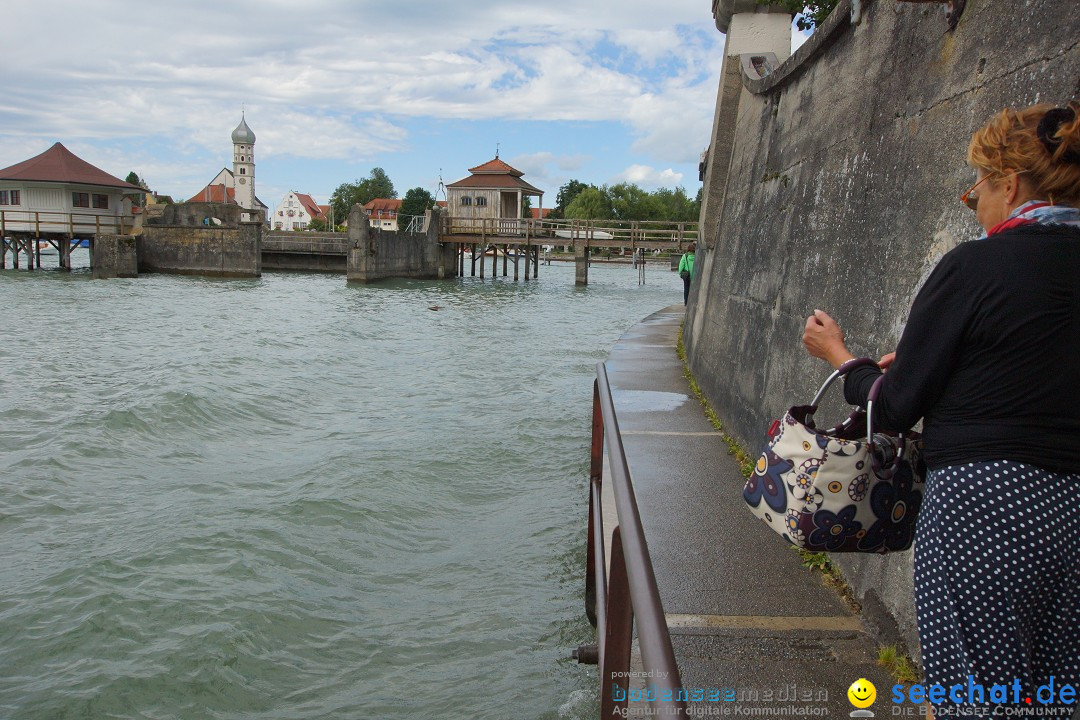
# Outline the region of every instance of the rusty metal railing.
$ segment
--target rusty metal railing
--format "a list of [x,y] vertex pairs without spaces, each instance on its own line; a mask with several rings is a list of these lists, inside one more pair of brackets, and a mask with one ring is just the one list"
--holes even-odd
[[[651,715],[665,717],[686,717],[685,697],[636,501],[604,363],[597,363],[597,378],[594,382],[588,531],[586,571],[586,614],[597,630],[597,645],[580,646],[575,654],[580,663],[598,664],[601,700],[601,717],[606,718],[626,708],[630,693],[628,686],[616,696],[615,683],[628,684],[633,629],[636,620],[644,677],[657,687]],[[610,572],[606,571],[602,505],[602,489],[605,443],[618,522],[612,533]]]

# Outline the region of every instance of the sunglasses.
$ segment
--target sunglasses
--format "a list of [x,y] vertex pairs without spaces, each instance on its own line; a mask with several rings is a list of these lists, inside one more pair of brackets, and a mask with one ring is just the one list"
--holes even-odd
[[[980,185],[992,177],[1001,173],[997,172],[993,172],[988,174],[978,181],[961,196],[962,203],[972,210],[977,210],[979,199],[979,195],[974,192]],[[1018,175],[1027,172],[1026,170],[1012,171],[1005,171]]]
[[979,198],[978,194],[975,194],[976,189],[993,175],[993,173],[985,176],[965,192],[961,197],[961,202],[973,211],[976,211],[978,206]]

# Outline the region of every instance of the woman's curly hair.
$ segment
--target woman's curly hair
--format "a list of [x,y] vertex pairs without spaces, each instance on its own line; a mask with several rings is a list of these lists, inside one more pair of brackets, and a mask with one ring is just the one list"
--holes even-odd
[[1044,103],[1017,110],[1007,108],[996,114],[981,128],[973,134],[968,151],[969,164],[989,174],[1004,174],[1009,171],[1022,171],[1038,198],[1057,204],[1080,205],[1080,103],[1073,101],[1063,108]]

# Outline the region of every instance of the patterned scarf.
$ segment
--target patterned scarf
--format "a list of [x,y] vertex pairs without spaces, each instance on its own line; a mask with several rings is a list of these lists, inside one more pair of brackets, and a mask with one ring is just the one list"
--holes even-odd
[[988,237],[1009,229],[1026,225],[1034,224],[1063,225],[1080,228],[1080,210],[1069,206],[1053,205],[1043,201],[1030,201],[1015,209],[1006,220],[991,228],[983,237]]

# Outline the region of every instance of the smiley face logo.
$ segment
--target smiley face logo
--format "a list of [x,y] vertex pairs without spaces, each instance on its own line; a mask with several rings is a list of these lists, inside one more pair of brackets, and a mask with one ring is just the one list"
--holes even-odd
[[864,709],[873,704],[876,698],[876,689],[874,685],[864,678],[860,678],[851,685],[848,690],[848,697],[851,704],[857,708]]

